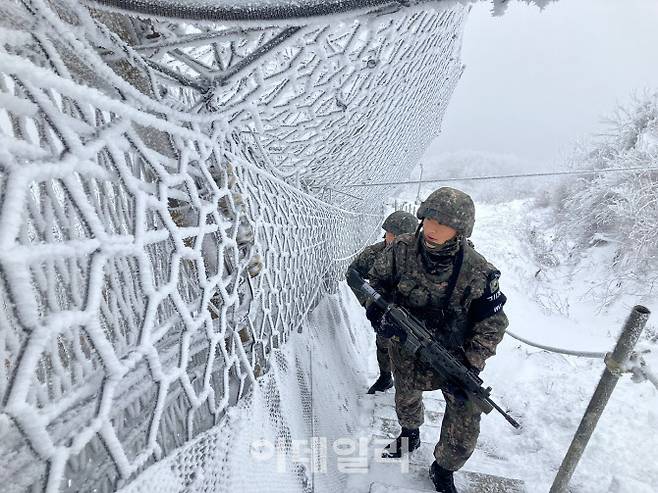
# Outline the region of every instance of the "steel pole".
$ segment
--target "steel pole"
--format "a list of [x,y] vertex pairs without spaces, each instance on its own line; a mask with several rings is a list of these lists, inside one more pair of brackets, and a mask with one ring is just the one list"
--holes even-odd
[[599,383],[591,399],[566,455],[565,456],[550,490],[550,493],[565,493],[571,478],[605,407],[620,377],[620,371],[614,371],[628,359],[639,337],[645,326],[651,311],[643,306],[637,305],[632,310],[625,324],[619,339],[612,353],[606,357],[606,365]]

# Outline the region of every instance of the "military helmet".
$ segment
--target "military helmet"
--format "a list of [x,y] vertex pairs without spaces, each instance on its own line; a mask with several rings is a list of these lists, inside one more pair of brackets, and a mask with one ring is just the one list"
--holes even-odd
[[395,211],[386,218],[382,226],[384,230],[397,236],[398,235],[406,233],[414,233],[418,226],[418,222],[414,215],[410,213],[402,211]]
[[443,187],[431,193],[427,199],[422,202],[417,212],[417,217],[421,220],[426,218],[433,219],[442,224],[453,228],[466,237],[470,237],[473,230],[475,219],[475,207],[473,201],[469,195],[459,190],[448,187]]

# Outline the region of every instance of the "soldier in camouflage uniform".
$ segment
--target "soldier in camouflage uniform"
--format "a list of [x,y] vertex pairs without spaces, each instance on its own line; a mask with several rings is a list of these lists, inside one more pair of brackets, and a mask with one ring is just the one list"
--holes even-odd
[[[382,228],[386,232],[382,241],[367,247],[361,252],[349,266],[348,271],[354,269],[364,278],[367,278],[377,256],[383,252],[386,246],[393,242],[396,237],[401,234],[413,234],[418,226],[418,221],[412,214],[401,211],[396,211],[389,215],[383,223]],[[368,394],[372,394],[390,389],[393,385],[391,370],[391,365],[388,352],[388,339],[378,335],[376,337],[377,359],[380,375],[374,384],[368,389]],[[364,305],[366,300],[360,292],[354,291],[360,303]]]
[[[473,231],[475,211],[473,202],[467,194],[445,186],[432,193],[416,212],[423,225],[415,234],[401,235],[376,259],[369,274],[371,286],[422,320],[444,346],[474,372],[479,373],[484,367],[486,359],[495,354],[496,347],[503,337],[508,321],[502,309],[506,299],[498,287],[499,271],[474,249],[468,238]],[[406,352],[394,337],[388,341],[395,383],[395,405],[402,431],[399,437],[384,450],[384,457],[400,457],[403,452],[413,450],[420,445],[419,430],[424,418],[422,391],[441,389],[447,403],[440,436],[434,452],[435,460],[429,471],[438,492],[456,493],[452,473],[461,468],[472,454],[478,438],[481,412],[462,390],[450,386],[435,372]],[[395,325],[374,303],[367,308],[367,316],[380,330],[380,334],[390,336],[395,333]]]

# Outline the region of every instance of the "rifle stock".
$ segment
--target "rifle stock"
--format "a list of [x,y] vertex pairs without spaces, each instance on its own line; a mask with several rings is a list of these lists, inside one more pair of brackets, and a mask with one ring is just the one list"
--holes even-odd
[[347,281],[350,287],[363,293],[371,302],[376,303],[399,328],[405,334],[401,343],[406,350],[415,355],[445,378],[447,382],[463,390],[466,394],[478,407],[481,411],[488,414],[495,409],[515,428],[519,428],[520,424],[516,421],[490,398],[491,387],[484,388],[482,380],[432,337],[432,333],[426,329],[425,324],[403,308],[387,301],[383,296],[374,289],[355,270],[349,270],[347,277]]

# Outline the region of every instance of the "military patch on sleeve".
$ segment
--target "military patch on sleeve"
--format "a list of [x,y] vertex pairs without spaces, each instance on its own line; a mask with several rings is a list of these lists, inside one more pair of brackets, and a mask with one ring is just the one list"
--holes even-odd
[[470,310],[470,316],[473,323],[476,323],[496,314],[502,310],[507,298],[500,290],[499,283],[500,271],[492,271],[487,278],[487,283],[484,294],[479,298],[472,302]]
[[488,277],[488,292],[490,293],[494,293],[498,291],[499,289],[499,283],[500,273],[499,271],[495,271],[491,273],[490,273]]

